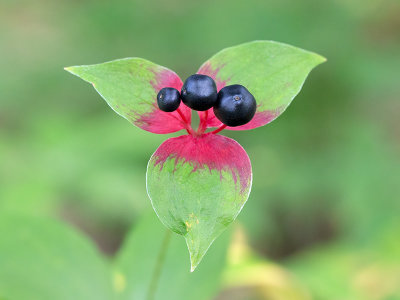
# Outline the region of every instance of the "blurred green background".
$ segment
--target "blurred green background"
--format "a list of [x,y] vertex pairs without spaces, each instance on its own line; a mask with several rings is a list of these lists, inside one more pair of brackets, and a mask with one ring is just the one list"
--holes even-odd
[[[145,187],[145,170],[149,157],[166,137],[142,131],[113,113],[92,87],[62,70],[65,66],[97,63],[130,56],[142,57],[174,70],[183,78],[193,74],[204,61],[223,48],[258,39],[275,40],[316,52],[328,58],[327,62],[312,72],[302,91],[283,115],[265,127],[250,131],[226,133],[245,147],[253,163],[254,181],[250,198],[239,217],[254,252],[265,260],[275,262],[292,274],[313,299],[400,299],[400,4],[399,0],[300,0],[261,1],[219,0],[190,1],[174,0],[129,1],[125,0],[54,1],[46,0],[29,1],[1,0],[0,5],[0,212],[34,216],[54,216],[71,224],[95,241],[108,256],[115,253],[128,230],[150,206]],[[234,296],[225,290],[218,299],[281,299],[270,295],[266,298],[244,290]]]

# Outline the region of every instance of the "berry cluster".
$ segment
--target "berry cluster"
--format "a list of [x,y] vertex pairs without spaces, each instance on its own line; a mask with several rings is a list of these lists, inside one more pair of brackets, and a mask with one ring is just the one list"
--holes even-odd
[[256,101],[252,94],[242,85],[232,85],[224,87],[217,94],[217,88],[214,80],[210,77],[205,75],[195,74],[187,78],[180,93],[176,89],[169,87],[164,88],[160,90],[157,96],[158,107],[163,111],[168,112],[172,112],[179,108],[181,100],[187,106],[194,110],[201,111],[205,111],[213,107],[214,115],[224,124],[232,127],[247,124],[254,117],[256,110]]

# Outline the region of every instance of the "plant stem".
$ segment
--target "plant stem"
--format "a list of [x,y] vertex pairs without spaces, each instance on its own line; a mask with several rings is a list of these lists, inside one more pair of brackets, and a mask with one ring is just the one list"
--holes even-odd
[[197,135],[200,135],[204,133],[207,128],[208,112],[208,110],[206,110],[202,116],[199,126],[198,130],[197,131]]
[[168,229],[167,229],[159,251],[156,263],[151,279],[146,299],[149,300],[153,300],[154,298],[157,287],[161,273],[162,267],[164,263],[168,246],[169,246],[169,242],[171,237],[172,232]]
[[227,125],[223,124],[215,130],[209,133],[213,134],[217,134],[218,133],[227,127]]
[[186,130],[188,133],[189,134],[193,135],[193,130],[191,126],[184,115],[180,109],[179,107],[177,110],[177,111],[181,118],[184,124],[185,124]]

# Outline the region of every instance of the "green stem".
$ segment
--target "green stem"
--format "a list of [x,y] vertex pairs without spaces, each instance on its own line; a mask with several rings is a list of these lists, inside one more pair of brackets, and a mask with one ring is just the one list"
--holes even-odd
[[161,273],[162,268],[165,260],[167,250],[171,236],[172,232],[168,229],[167,229],[163,240],[159,252],[154,270],[151,279],[146,299],[149,300],[153,300],[154,298],[157,287]]

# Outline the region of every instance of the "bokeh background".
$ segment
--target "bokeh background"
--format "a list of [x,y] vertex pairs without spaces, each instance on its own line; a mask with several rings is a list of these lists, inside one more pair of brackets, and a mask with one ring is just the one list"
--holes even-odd
[[[286,0],[274,1],[206,0],[202,1],[160,0],[138,1],[119,0],[53,1],[47,0],[25,1],[1,0],[0,5],[0,211],[14,214],[55,217],[73,226],[95,242],[105,255],[112,256],[118,249],[127,232],[150,206],[145,187],[146,164],[151,154],[166,137],[142,131],[112,112],[92,87],[62,70],[65,66],[97,63],[130,56],[142,57],[174,70],[183,78],[193,74],[204,61],[223,48],[258,39],[274,40],[291,44],[323,55],[329,60],[312,72],[301,92],[283,115],[267,126],[250,131],[226,133],[244,146],[253,162],[254,179],[252,194],[238,219],[254,253],[293,276],[312,299],[400,299],[400,2],[396,0]],[[250,289],[244,288],[234,291],[221,291],[218,299],[282,299],[274,292],[264,296]],[[274,290],[276,282],[272,279],[269,286]]]

